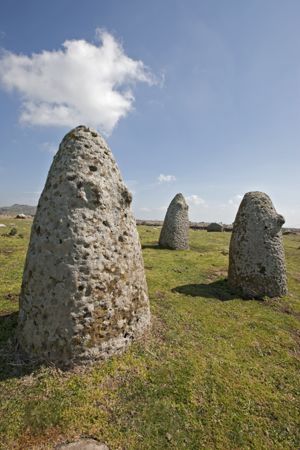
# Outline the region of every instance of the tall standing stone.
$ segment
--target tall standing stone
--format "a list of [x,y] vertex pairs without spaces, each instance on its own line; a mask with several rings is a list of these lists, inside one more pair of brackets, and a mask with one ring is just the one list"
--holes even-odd
[[188,239],[189,227],[188,210],[188,206],[182,194],[178,193],[173,199],[170,204],[167,211],[162,228],[160,235],[159,241],[159,245],[164,248],[179,250],[188,249],[189,247]]
[[248,192],[244,197],[240,205],[234,224],[230,243],[228,281],[230,287],[246,298],[261,298],[265,296],[273,297],[286,295],[287,291],[287,283],[285,265],[285,259],[282,238],[281,228],[285,221],[283,217],[276,212],[271,200],[265,193],[259,192]]
[[53,161],[34,219],[24,272],[20,301],[18,332],[19,345],[30,357],[63,365],[104,359],[123,349],[134,339],[143,334],[150,322],[150,312],[141,249],[134,218],[130,210],[131,196],[123,182],[118,168],[111,152],[103,138],[90,128],[79,126],[65,136]]

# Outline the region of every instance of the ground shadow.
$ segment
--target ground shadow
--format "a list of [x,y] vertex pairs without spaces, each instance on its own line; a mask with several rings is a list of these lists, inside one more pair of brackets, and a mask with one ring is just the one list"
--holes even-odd
[[195,297],[215,298],[221,301],[226,301],[238,298],[238,295],[230,290],[229,285],[228,287],[227,279],[218,280],[210,283],[204,284],[189,284],[176,287],[172,289],[172,292],[175,292]]
[[160,246],[158,245],[160,244],[151,243],[153,244],[144,244],[142,245],[142,249],[149,249],[162,250],[166,250],[166,249]]
[[18,311],[0,316],[0,381],[2,381],[13,378],[18,378],[31,373],[38,367],[36,364],[26,362],[22,357],[18,349],[16,337],[16,332],[18,317]]

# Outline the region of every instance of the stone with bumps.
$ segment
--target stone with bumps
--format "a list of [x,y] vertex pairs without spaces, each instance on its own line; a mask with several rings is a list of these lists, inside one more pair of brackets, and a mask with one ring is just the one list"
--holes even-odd
[[134,339],[142,335],[150,323],[149,303],[140,244],[135,222],[130,207],[132,198],[123,182],[118,168],[111,152],[103,138],[96,131],[80,125],[65,136],[54,159],[43,191],[40,198],[33,224],[24,272],[20,300],[20,310],[17,336],[20,347],[29,357],[62,365],[90,362],[108,357],[123,350]]
[[159,245],[164,248],[172,249],[177,250],[183,250],[189,248],[188,236],[189,230],[188,206],[182,194],[178,193],[173,199],[170,204],[167,211],[162,228],[160,235],[159,241]]
[[265,193],[259,192],[248,192],[244,197],[239,208],[234,224],[230,245],[229,256],[229,261],[228,282],[230,287],[245,298],[261,298],[265,296],[273,297],[282,296],[287,293],[287,285],[284,250],[283,248],[281,228],[285,221],[283,217],[276,212],[271,200]]

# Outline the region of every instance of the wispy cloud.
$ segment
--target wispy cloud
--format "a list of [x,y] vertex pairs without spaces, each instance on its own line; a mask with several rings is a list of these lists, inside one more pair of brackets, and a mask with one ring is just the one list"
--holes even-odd
[[187,203],[191,205],[199,206],[199,205],[203,206],[207,206],[207,204],[204,199],[195,194],[188,196],[186,198]]
[[0,55],[0,85],[8,91],[17,90],[21,95],[22,106],[20,119],[21,123],[46,126],[66,126],[71,127],[83,123],[99,128],[102,132],[109,134],[121,118],[126,116],[133,107],[134,97],[132,88],[135,83],[142,82],[151,85],[159,83],[147,68],[142,61],[132,59],[126,55],[120,43],[108,32],[98,29],[96,33],[98,46],[84,40],[68,40],[63,43],[62,50],[45,51],[29,56],[16,54],[4,50]]
[[125,184],[130,191],[132,195],[135,195],[136,193],[136,186],[138,185],[138,181],[133,179],[127,179],[129,180],[125,180]]
[[243,197],[242,195],[238,194],[236,195],[232,198],[231,197],[228,201],[228,204],[236,207],[237,205],[238,207]]
[[142,207],[138,208],[139,211],[146,212],[159,212],[166,211],[168,207],[169,206],[163,205],[165,206],[155,207],[156,208]]
[[51,154],[55,154],[57,152],[58,148],[59,147],[55,144],[50,142],[43,142],[42,145],[42,150],[50,153]]
[[176,177],[173,175],[168,175],[160,174],[157,179],[159,183],[166,183],[176,181]]

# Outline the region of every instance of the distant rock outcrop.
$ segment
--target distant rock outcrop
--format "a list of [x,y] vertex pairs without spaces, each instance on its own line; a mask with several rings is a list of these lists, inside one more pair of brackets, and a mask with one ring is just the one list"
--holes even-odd
[[207,227],[207,231],[210,232],[223,232],[223,225],[218,223],[210,223]]
[[248,192],[244,197],[239,208],[234,224],[230,243],[228,280],[229,286],[243,297],[248,298],[261,298],[265,296],[273,297],[286,295],[287,291],[287,284],[284,251],[282,241],[282,237],[281,228],[285,221],[283,217],[276,212],[271,200],[265,193],[259,192]]
[[65,136],[51,166],[45,186],[41,196],[33,224],[22,284],[18,330],[19,345],[30,357],[60,365],[69,365],[103,359],[123,350],[134,339],[142,335],[150,324],[150,314],[141,248],[134,218],[130,208],[132,198],[123,182],[112,154],[106,143],[96,131],[80,125]]
[[18,204],[14,204],[14,205],[6,207],[0,207],[0,215],[5,215],[14,216],[18,214],[24,214],[27,216],[33,216],[36,212],[36,206],[24,205]]
[[179,250],[187,249],[189,248],[188,237],[189,227],[188,210],[188,206],[182,194],[180,193],[174,197],[169,206],[165,217],[159,240],[159,245],[164,248]]

